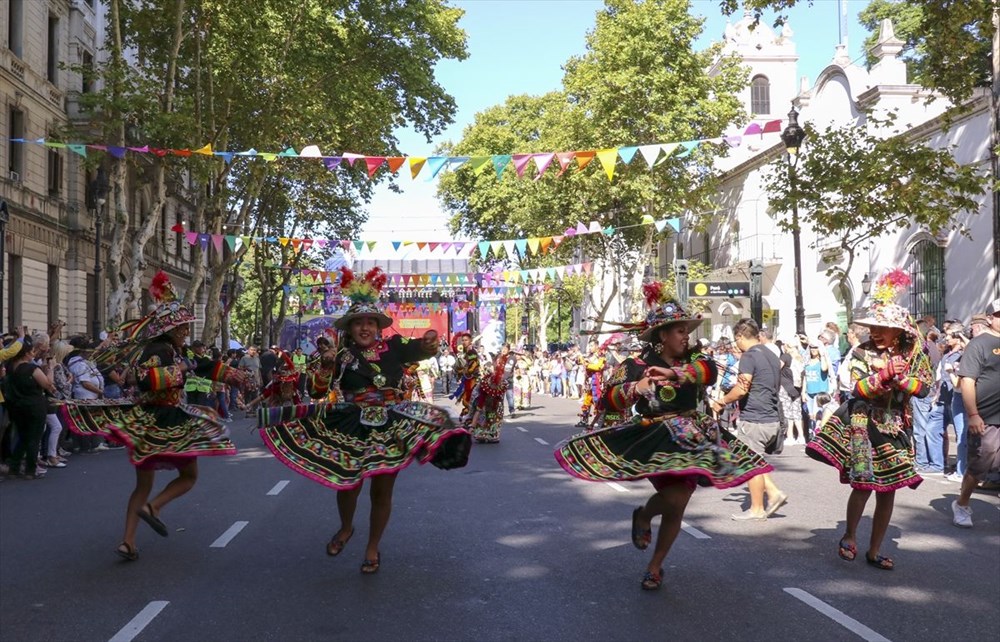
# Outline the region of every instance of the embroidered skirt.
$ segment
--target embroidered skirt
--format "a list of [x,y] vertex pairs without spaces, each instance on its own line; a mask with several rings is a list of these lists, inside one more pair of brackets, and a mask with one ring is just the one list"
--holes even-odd
[[466,465],[471,447],[471,437],[467,430],[455,425],[445,410],[423,402],[405,401],[391,405],[362,407],[354,403],[312,404],[260,410],[259,416],[260,432],[265,443],[278,459],[292,470],[319,483],[340,490],[356,488],[367,477],[398,472],[414,461],[444,469],[458,468]]
[[59,402],[58,413],[64,424],[74,433],[86,436],[99,436],[118,441],[126,446],[131,463],[142,469],[159,469],[182,468],[199,456],[231,455],[236,453],[236,447],[228,437],[228,433],[218,414],[208,407],[184,404],[176,405],[158,405],[137,403],[135,399],[115,399],[111,400],[82,400]]
[[709,417],[698,412],[661,419],[635,418],[625,423],[591,432],[576,435],[560,443],[554,452],[557,462],[571,475],[589,481],[625,481],[649,478],[656,486],[671,481],[723,488],[739,486],[756,475],[770,472],[774,469],[759,455],[753,452]]
[[812,458],[835,467],[840,473],[840,482],[857,489],[888,492],[907,487],[915,488],[923,481],[914,468],[913,444],[904,426],[902,410],[887,410],[876,408],[863,400],[853,399],[842,405],[807,445],[806,452]]

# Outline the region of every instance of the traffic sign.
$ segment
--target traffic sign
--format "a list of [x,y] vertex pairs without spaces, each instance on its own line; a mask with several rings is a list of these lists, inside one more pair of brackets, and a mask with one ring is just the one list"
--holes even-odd
[[703,281],[697,281],[688,283],[688,292],[690,297],[707,298],[717,298],[750,297],[750,282],[725,282]]

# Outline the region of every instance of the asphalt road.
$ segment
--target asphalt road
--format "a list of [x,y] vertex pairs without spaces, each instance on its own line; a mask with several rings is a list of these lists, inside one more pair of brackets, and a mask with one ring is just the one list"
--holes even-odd
[[[392,521],[382,544],[382,569],[373,577],[359,574],[367,528],[367,497],[362,498],[355,535],[339,558],[327,558],[323,547],[338,526],[334,492],[291,472],[267,453],[249,419],[231,424],[239,455],[201,460],[198,486],[162,511],[171,535],[162,539],[140,523],[138,562],[125,562],[114,555],[134,474],[123,451],[73,455],[70,465],[39,481],[7,480],[0,484],[0,641],[351,640],[869,640],[918,641],[998,639],[1000,628],[1000,502],[995,492],[974,495],[974,529],[952,527],[950,505],[959,485],[931,477],[918,490],[897,492],[895,513],[883,553],[896,558],[897,570],[886,572],[836,556],[847,496],[833,469],[806,458],[800,445],[773,459],[777,483],[791,496],[788,504],[767,522],[735,523],[728,516],[749,504],[746,489],[696,491],[685,517],[686,526],[668,557],[663,590],[644,593],[639,586],[647,556],[629,543],[630,512],[652,492],[648,483],[600,484],[577,481],[561,471],[552,456],[552,445],[574,432],[576,402],[536,396],[535,407],[505,424],[501,444],[475,446],[468,467],[448,472],[414,465],[398,477]],[[862,544],[870,531],[871,503],[858,535]],[[159,489],[173,474],[160,472]]]

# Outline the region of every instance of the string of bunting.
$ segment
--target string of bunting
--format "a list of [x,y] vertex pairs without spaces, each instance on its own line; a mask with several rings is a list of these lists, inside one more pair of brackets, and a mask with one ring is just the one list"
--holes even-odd
[[566,228],[561,234],[516,239],[469,241],[411,241],[339,240],[323,238],[300,238],[292,237],[232,235],[194,232],[185,229],[181,222],[171,227],[171,231],[182,234],[189,245],[201,245],[202,250],[207,251],[211,245],[221,254],[224,242],[233,252],[244,246],[263,243],[278,244],[284,247],[291,246],[296,253],[313,248],[337,247],[361,255],[365,252],[374,252],[376,248],[385,249],[387,244],[397,253],[415,246],[420,250],[427,250],[432,253],[439,250],[444,255],[453,250],[458,256],[468,247],[477,252],[483,260],[491,254],[495,259],[533,256],[554,251],[565,239],[590,234],[603,234],[609,237],[623,230],[652,224],[660,233],[668,226],[679,233],[681,221],[679,217],[656,219],[647,214],[642,216],[640,223],[626,226],[604,226],[593,220],[588,225],[580,221],[574,226]]
[[[564,279],[575,274],[587,275],[591,273],[592,262],[580,263],[530,269],[508,270],[499,270],[467,273],[451,272],[441,272],[421,274],[407,273],[387,273],[387,286],[408,288],[426,286],[432,287],[469,284],[482,284],[482,287],[500,287],[505,283],[539,283]],[[287,266],[280,266],[275,269],[288,270],[300,277],[300,286],[302,278],[320,285],[306,285],[306,287],[333,287],[339,282],[341,274],[340,270],[329,271]]]
[[610,181],[613,177],[618,159],[628,166],[636,156],[642,156],[649,169],[681,150],[677,157],[685,157],[702,144],[723,144],[735,147],[741,144],[744,137],[780,132],[782,120],[774,120],[762,124],[752,123],[740,133],[711,138],[677,142],[622,146],[591,150],[472,156],[379,156],[344,152],[338,155],[323,155],[318,145],[310,144],[297,151],[291,146],[280,152],[260,152],[253,148],[235,152],[215,150],[210,142],[197,149],[160,148],[148,145],[128,146],[51,141],[46,139],[9,138],[9,142],[40,145],[53,149],[66,149],[85,158],[92,151],[103,152],[120,159],[129,154],[147,154],[159,157],[172,156],[185,158],[197,156],[221,158],[227,164],[237,159],[261,159],[267,162],[297,158],[321,161],[332,172],[345,165],[352,168],[358,163],[362,163],[369,178],[373,178],[378,171],[384,167],[396,174],[404,164],[408,165],[412,180],[416,180],[423,171],[427,180],[432,180],[445,168],[453,170],[468,164],[476,175],[493,168],[498,180],[502,180],[505,169],[511,165],[519,179],[533,166],[536,170],[535,180],[540,179],[554,162],[560,167],[557,176],[564,174],[576,160],[577,170],[583,170],[596,158]]

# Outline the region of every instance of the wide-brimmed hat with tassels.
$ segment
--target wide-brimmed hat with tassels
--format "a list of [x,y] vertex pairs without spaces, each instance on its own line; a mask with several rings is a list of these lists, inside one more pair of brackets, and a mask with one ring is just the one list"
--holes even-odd
[[378,267],[374,267],[366,273],[363,279],[359,280],[355,278],[353,272],[347,268],[343,268],[340,286],[343,293],[351,300],[352,304],[346,313],[334,322],[334,326],[340,330],[347,330],[351,321],[358,318],[367,317],[374,318],[380,330],[388,328],[392,323],[392,319],[384,313],[379,303],[380,293],[387,280],[386,274]]
[[867,316],[861,319],[856,319],[854,323],[868,327],[875,327],[898,328],[915,338],[920,338],[920,333],[913,321],[907,308],[894,302],[911,283],[911,278],[905,271],[897,268],[881,276],[876,282],[876,286],[871,296],[871,302]]

